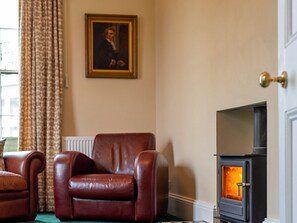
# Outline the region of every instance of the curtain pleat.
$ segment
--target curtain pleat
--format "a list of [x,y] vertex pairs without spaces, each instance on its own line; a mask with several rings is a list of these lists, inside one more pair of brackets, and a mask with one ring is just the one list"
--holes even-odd
[[63,86],[63,0],[19,0],[20,26],[20,97],[20,123],[19,150],[37,150],[43,152],[46,157],[47,166],[45,171],[39,177],[39,211],[54,211],[53,182],[53,159],[55,155],[61,151],[61,129]]

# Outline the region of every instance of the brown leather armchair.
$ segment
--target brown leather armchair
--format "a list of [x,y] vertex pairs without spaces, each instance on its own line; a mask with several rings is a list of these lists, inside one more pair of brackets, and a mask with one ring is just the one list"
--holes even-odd
[[43,153],[35,151],[21,151],[19,152],[7,152],[3,155],[6,168],[5,167],[5,171],[0,171],[0,221],[11,219],[34,220],[37,214],[38,196],[38,184],[37,175],[44,170],[45,166],[45,158]]
[[163,155],[155,151],[155,139],[153,134],[149,133],[124,133],[122,134],[99,134],[95,137],[92,155],[92,159],[79,152],[67,151],[61,153],[56,156],[54,162],[54,182],[55,214],[60,220],[81,219],[118,220],[145,222],[154,222],[161,214],[166,213],[168,204],[168,165],[167,161]]

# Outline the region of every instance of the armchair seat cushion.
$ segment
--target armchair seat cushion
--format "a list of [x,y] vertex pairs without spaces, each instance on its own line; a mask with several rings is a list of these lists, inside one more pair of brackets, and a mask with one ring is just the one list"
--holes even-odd
[[81,198],[91,199],[110,200],[134,200],[135,196],[135,184],[133,176],[129,175],[119,174],[86,174],[84,175],[79,175],[71,177],[69,181],[69,192],[72,197]]
[[27,190],[27,183],[23,176],[13,173],[6,171],[0,171],[0,191],[18,191]]

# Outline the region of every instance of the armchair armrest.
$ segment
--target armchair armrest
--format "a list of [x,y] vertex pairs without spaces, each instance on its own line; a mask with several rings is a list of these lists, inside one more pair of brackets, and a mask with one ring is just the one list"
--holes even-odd
[[[137,183],[137,198],[135,208],[135,220],[140,221],[147,221],[150,219],[156,220],[159,214],[167,212],[168,202],[168,163],[165,157],[160,153],[156,151],[152,150],[147,150],[140,153],[137,157],[135,161],[135,168],[134,177]],[[153,206],[156,205],[156,208]]]
[[55,209],[55,213],[58,218],[63,219],[72,219],[73,217],[72,204],[72,200],[69,194],[69,190],[68,185],[69,180],[72,176],[90,173],[92,172],[94,163],[92,159],[85,155],[79,152],[71,151],[64,151],[64,152],[57,154],[54,159],[54,189]]
[[22,175],[26,180],[30,179],[30,174],[35,173],[36,175],[41,172],[45,169],[45,165],[46,163],[44,154],[38,151],[19,151],[15,152],[5,152],[3,156],[5,161],[6,169],[7,171]]

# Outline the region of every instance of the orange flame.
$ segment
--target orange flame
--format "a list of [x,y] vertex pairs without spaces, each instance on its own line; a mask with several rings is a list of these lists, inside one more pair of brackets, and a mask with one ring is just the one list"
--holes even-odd
[[241,183],[242,181],[242,167],[234,166],[223,166],[222,169],[222,197],[230,199],[242,201],[242,187],[240,187],[240,194],[238,194],[238,188],[237,183]]

